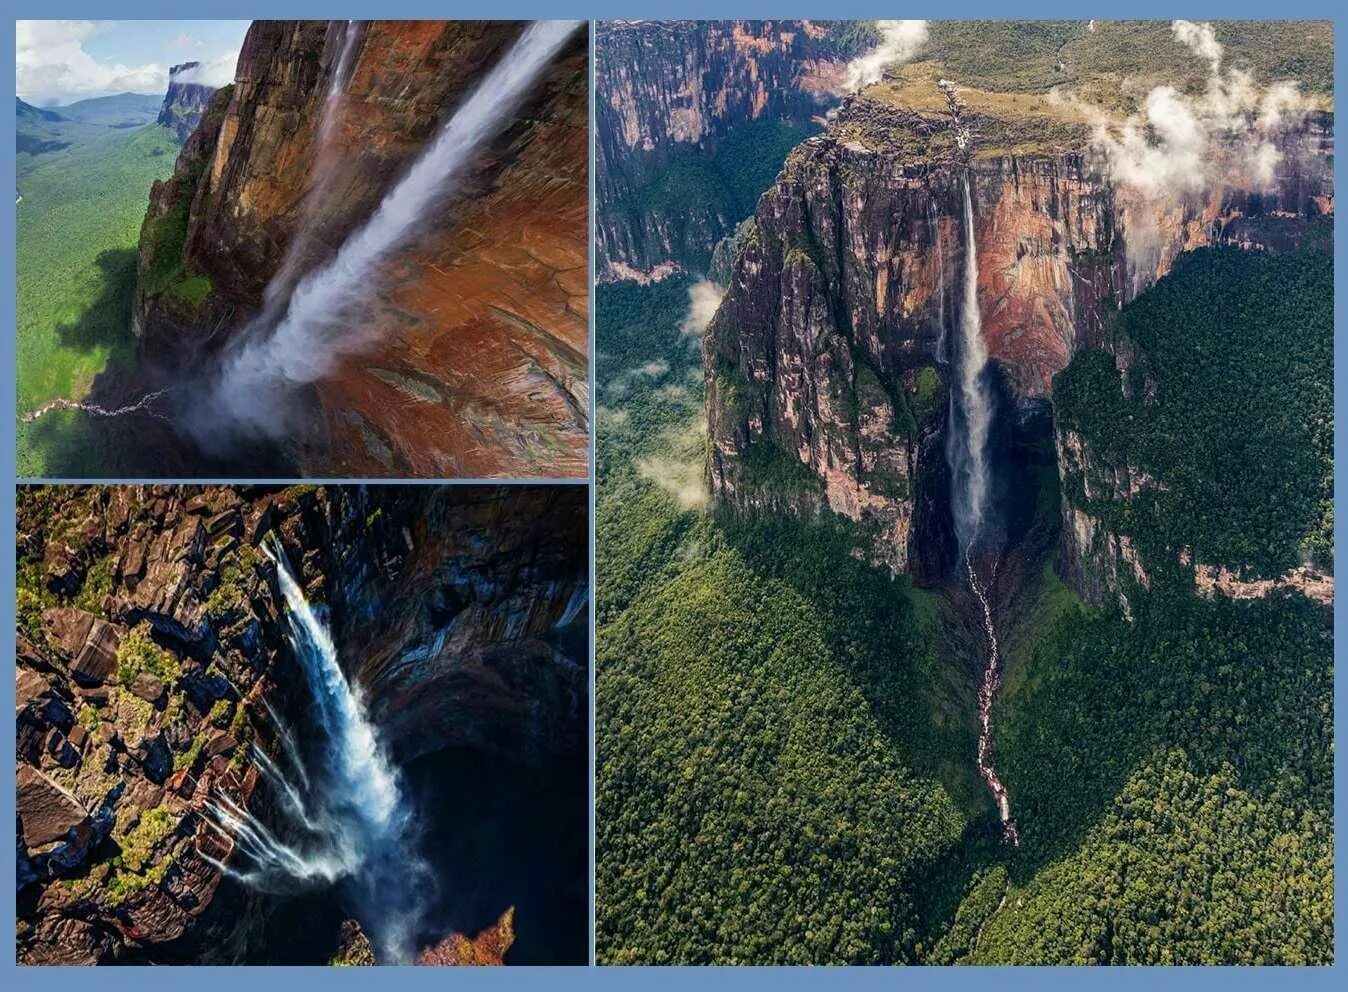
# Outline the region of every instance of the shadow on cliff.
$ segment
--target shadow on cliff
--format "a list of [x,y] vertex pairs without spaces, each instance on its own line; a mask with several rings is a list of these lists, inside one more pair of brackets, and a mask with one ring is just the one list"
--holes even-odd
[[505,958],[508,964],[584,965],[588,959],[588,799],[586,758],[581,752],[539,770],[473,749],[454,748],[419,758],[406,769],[406,780],[427,823],[437,825],[423,849],[436,877],[436,901],[427,917],[427,942],[437,941],[452,931],[473,936],[496,923],[502,912],[513,905],[516,940]]
[[137,254],[136,249],[115,249],[101,252],[94,261],[100,275],[101,291],[77,319],[58,326],[55,331],[61,347],[87,353],[100,346],[108,347],[115,354],[120,349],[127,348],[133,343],[132,320]]
[[897,753],[917,775],[940,782],[962,808],[968,809],[982,802],[971,764],[951,757],[973,753],[976,745],[976,671],[972,665],[954,666],[929,646],[963,636],[932,594],[914,588],[908,576],[894,578],[854,556],[870,537],[842,518],[829,517],[807,522],[786,518],[748,515],[720,521],[727,540],[759,574],[786,583],[828,621],[823,635],[837,661],[868,702],[876,720]]

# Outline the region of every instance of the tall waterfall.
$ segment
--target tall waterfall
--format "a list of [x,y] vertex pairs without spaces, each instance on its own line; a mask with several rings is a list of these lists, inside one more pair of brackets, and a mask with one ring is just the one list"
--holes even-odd
[[262,550],[276,566],[278,582],[286,602],[291,649],[302,668],[313,699],[314,724],[322,742],[308,767],[290,732],[269,707],[293,775],[260,749],[254,749],[257,766],[275,791],[284,820],[286,839],[225,796],[218,796],[206,806],[212,823],[231,838],[248,861],[246,867],[230,867],[207,857],[234,879],[267,892],[285,892],[308,885],[339,883],[349,898],[351,911],[366,930],[381,961],[392,963],[410,961],[430,877],[419,856],[411,808],[402,791],[400,779],[370,721],[358,688],[351,685],[340,668],[331,635],[291,573],[279,543]]
[[507,125],[517,107],[581,22],[573,21],[534,21],[450,117],[426,151],[384,199],[370,219],[353,233],[330,262],[307,275],[297,286],[279,323],[271,330],[251,337],[223,363],[216,397],[233,420],[266,429],[271,425],[272,411],[260,394],[270,387],[313,382],[322,377],[341,355],[358,350],[368,342],[363,323],[353,314],[356,304],[369,297],[376,268],[408,240],[426,219],[430,208],[444,195],[485,144]]
[[263,308],[254,326],[270,327],[277,320],[301,272],[303,264],[316,240],[315,221],[316,209],[327,196],[339,163],[335,154],[334,141],[344,114],[348,87],[356,49],[364,34],[361,22],[351,20],[334,29],[340,31],[340,48],[325,94],[315,135],[309,173],[309,187],[302,204],[299,224],[280,267],[265,289]]
[[1018,830],[1011,811],[1009,794],[995,771],[992,758],[992,706],[1001,683],[1002,661],[989,594],[996,571],[995,559],[988,584],[981,583],[975,565],[974,549],[984,539],[989,497],[988,442],[994,401],[987,380],[988,355],[982,334],[981,315],[977,296],[978,276],[976,236],[970,178],[967,174],[962,182],[965,259],[956,358],[958,366],[958,386],[951,393],[947,454],[951,470],[951,503],[960,554],[971,589],[979,605],[986,644],[986,657],[978,698],[980,728],[976,765],[996,804],[1005,842],[1018,846]]
[[977,296],[978,266],[970,179],[966,176],[963,181],[963,215],[966,257],[964,268],[957,355],[958,369],[958,388],[951,391],[951,411],[947,450],[952,476],[952,505],[956,533],[962,553],[975,545],[982,535],[987,509],[989,484],[988,453],[987,449],[992,410],[992,397],[986,379],[988,357],[982,333],[981,318]]

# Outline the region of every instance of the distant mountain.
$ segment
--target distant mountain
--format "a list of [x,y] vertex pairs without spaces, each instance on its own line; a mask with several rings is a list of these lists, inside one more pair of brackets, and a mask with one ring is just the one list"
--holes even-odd
[[16,98],[16,151],[21,157],[25,154],[35,156],[68,148],[75,138],[68,131],[81,129],[81,125],[66,119],[54,111],[42,109]]
[[199,68],[200,63],[194,61],[170,67],[169,86],[161,104],[156,106],[158,123],[173,130],[177,136],[179,143],[185,142],[200,121],[203,113],[214,91],[214,87],[195,82],[196,74],[191,71]]
[[126,92],[109,96],[81,100],[57,109],[61,115],[68,119],[115,128],[126,128],[139,127],[154,122],[159,112],[161,100],[159,96]]
[[64,119],[60,114],[54,111],[42,109],[27,103],[20,98],[16,98],[18,121],[34,123],[43,121],[50,122],[60,121]]

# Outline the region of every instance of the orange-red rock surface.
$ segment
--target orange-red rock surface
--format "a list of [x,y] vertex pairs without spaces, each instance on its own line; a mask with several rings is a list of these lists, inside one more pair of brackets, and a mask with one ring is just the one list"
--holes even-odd
[[[390,259],[373,282],[366,324],[373,346],[344,362],[316,387],[322,422],[297,456],[304,470],[325,474],[484,476],[580,476],[587,470],[587,135],[586,40],[583,30],[572,40],[505,131],[480,158],[454,197],[434,208],[409,246]],[[185,232],[144,232],[137,323],[145,353],[190,371],[257,312],[290,251],[299,259],[285,285],[330,256],[370,213],[474,84],[496,63],[522,29],[518,22],[436,21],[362,22],[329,151],[321,155],[318,131],[324,101],[344,47],[345,22],[259,21],[248,31],[228,105],[185,152],[174,178],[156,187],[149,218],[168,216],[174,202],[191,202]],[[200,303],[186,302],[173,286],[204,275],[211,289]],[[146,273],[172,270],[175,258],[180,270],[164,284]]]

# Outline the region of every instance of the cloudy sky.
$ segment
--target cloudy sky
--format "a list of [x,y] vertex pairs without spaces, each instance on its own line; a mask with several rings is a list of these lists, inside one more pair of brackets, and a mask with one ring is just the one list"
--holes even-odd
[[204,81],[219,86],[230,82],[249,21],[18,21],[16,28],[16,86],[19,97],[38,106],[62,105],[81,99],[125,92],[161,94],[167,89],[169,65],[195,60],[203,63]]

